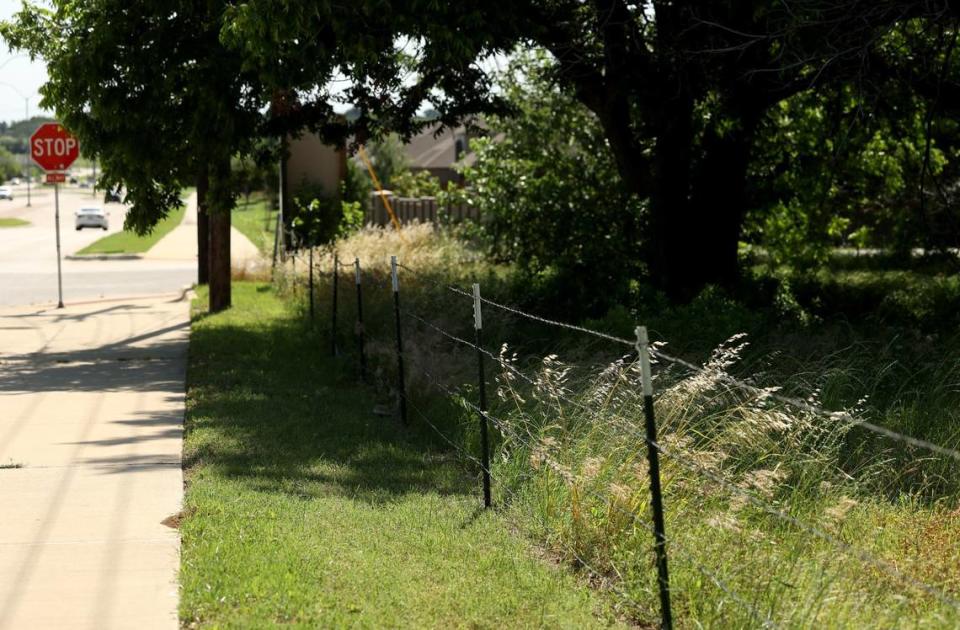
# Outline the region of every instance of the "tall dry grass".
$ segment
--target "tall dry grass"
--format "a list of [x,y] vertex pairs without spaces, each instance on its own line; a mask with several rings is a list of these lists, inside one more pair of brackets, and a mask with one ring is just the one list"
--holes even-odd
[[[679,627],[746,628],[956,627],[960,622],[960,512],[957,507],[958,474],[955,463],[868,433],[832,417],[790,408],[767,396],[730,387],[730,377],[803,395],[813,404],[853,397],[847,412],[901,429],[929,427],[938,410],[950,419],[960,380],[953,362],[916,387],[883,394],[883,407],[877,406],[883,374],[897,367],[864,359],[862,346],[798,357],[783,351],[744,361],[747,340],[738,334],[716,348],[695,375],[668,365],[656,365],[655,383],[673,603]],[[492,470],[497,504],[541,546],[611,594],[625,615],[643,625],[655,625],[658,615],[639,374],[631,353],[485,308],[485,337],[500,359],[490,363],[495,447]],[[403,309],[463,338],[470,340],[472,305],[436,284],[484,278],[486,288],[505,276],[455,237],[421,226],[398,233],[370,228],[336,245],[341,258],[361,257],[365,270],[364,307],[372,378],[388,408],[396,395],[392,305],[386,276],[390,254],[418,273],[401,272]],[[466,455],[478,454],[475,353],[414,319],[403,318],[412,431],[440,431]],[[343,284],[340,341],[346,369],[354,369],[350,276]],[[959,421],[918,434],[954,447]],[[318,279],[317,310],[329,309],[331,273]],[[303,267],[284,271],[289,286],[302,287]],[[320,268],[329,269],[331,252],[317,255]]]

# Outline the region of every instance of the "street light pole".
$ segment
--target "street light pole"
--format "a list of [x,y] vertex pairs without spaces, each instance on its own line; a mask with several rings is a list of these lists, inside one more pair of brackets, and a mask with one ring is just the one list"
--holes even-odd
[[[30,165],[30,147],[28,142],[25,153],[24,168],[24,172],[27,182],[27,207],[31,207],[31,188]],[[29,121],[29,96],[24,95],[18,88],[11,84],[4,82],[0,82],[0,85],[11,89],[24,99],[25,103],[25,122]],[[1,69],[8,62],[21,57],[25,57],[25,54],[8,59],[6,63],[0,64]]]
[[[27,207],[31,207],[31,187],[30,164],[30,160],[29,155],[30,151],[28,146],[25,155],[25,173],[27,181]],[[25,120],[29,122],[29,97],[25,95]]]

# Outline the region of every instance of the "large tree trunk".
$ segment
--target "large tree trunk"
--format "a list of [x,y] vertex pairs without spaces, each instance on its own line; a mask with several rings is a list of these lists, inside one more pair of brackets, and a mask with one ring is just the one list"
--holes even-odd
[[657,138],[654,160],[654,184],[650,202],[651,213],[648,260],[651,279],[675,301],[685,301],[693,298],[707,285],[734,286],[739,278],[738,247],[746,206],[746,179],[753,136],[759,117],[752,112],[742,115],[736,125],[721,132],[712,127],[705,131],[694,156],[693,109],[691,104],[677,103],[664,114]]
[[205,167],[198,176],[197,183],[197,231],[198,253],[198,284],[203,285],[209,283],[209,222],[208,203],[209,178]]
[[741,118],[739,127],[719,133],[713,127],[706,132],[702,141],[702,156],[696,176],[691,199],[691,216],[697,226],[691,244],[700,259],[700,271],[691,289],[698,289],[708,284],[730,287],[736,285],[740,277],[738,248],[748,200],[746,193],[747,172],[756,121],[750,114]]
[[215,173],[211,188],[209,192],[210,202],[208,206],[209,214],[209,311],[214,313],[231,307],[231,255],[230,248],[231,214],[233,199],[229,181],[229,160],[224,164],[219,165]]
[[690,222],[690,177],[691,149],[693,142],[692,122],[693,100],[681,95],[668,105],[660,119],[653,161],[653,182],[650,198],[650,232],[647,239],[647,261],[652,281],[673,298],[684,297],[690,287],[697,284],[698,267],[702,265],[690,247],[690,232],[698,228]]

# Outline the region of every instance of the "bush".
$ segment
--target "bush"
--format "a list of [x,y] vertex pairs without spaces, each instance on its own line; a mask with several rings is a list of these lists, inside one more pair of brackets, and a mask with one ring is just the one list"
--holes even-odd
[[327,244],[361,227],[363,223],[363,210],[360,202],[342,200],[327,194],[321,186],[305,183],[298,189],[293,198],[294,213],[291,223],[299,245],[312,247]]
[[630,282],[640,274],[639,233],[644,204],[629,193],[622,183],[600,124],[594,114],[552,85],[549,76],[553,65],[543,57],[527,56],[515,61],[504,83],[505,96],[520,111],[517,117],[490,120],[491,127],[504,135],[502,141],[476,140],[472,144],[478,159],[473,167],[464,169],[469,202],[480,208],[487,247],[498,260],[514,262],[532,276],[541,276],[540,281],[556,287],[557,307],[574,310],[574,318],[582,314],[598,315],[628,294]]

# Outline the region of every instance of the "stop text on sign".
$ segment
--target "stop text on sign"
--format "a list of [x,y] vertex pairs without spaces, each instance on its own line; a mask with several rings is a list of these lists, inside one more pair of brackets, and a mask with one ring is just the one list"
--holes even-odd
[[30,151],[32,160],[46,171],[61,172],[69,168],[79,156],[79,143],[76,137],[71,134],[59,123],[53,122],[41,125],[30,137]]
[[56,157],[65,156],[78,147],[78,143],[76,138],[71,137],[69,138],[39,138],[33,141],[33,155],[38,157],[51,156]]

